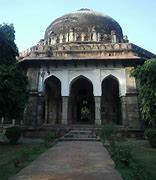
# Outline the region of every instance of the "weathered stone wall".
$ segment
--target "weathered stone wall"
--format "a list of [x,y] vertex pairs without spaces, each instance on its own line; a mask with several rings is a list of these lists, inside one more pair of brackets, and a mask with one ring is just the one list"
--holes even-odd
[[[44,82],[48,77],[53,76],[57,77],[61,82],[61,96],[68,97],[70,92],[70,88],[72,81],[79,77],[83,76],[89,79],[93,83],[94,96],[101,96],[101,84],[103,80],[107,77],[111,75],[117,78],[119,83],[119,94],[121,98],[122,120],[122,125],[131,128],[139,128],[139,112],[138,99],[136,91],[136,82],[134,78],[130,76],[131,67],[126,67],[125,69],[121,65],[117,67],[110,66],[106,67],[104,65],[99,67],[94,67],[89,65],[85,68],[82,63],[81,65],[74,67],[66,65],[66,67],[59,67],[55,68],[49,66],[49,73],[45,67],[38,68],[33,67],[29,68],[27,73],[29,82],[30,96],[28,104],[24,114],[24,120],[26,126],[34,126],[32,127],[41,126],[45,122],[45,118],[44,111],[45,101],[44,92],[39,90],[44,90]],[[68,117],[69,113],[69,107],[65,109],[68,103],[68,100],[67,102],[63,100],[62,105],[62,119],[60,123],[65,124],[69,123],[70,117]],[[44,76],[40,77],[43,73],[44,71]]]
[[127,93],[131,93],[136,92],[136,82],[134,77],[130,77],[132,76],[130,75],[131,71],[133,68],[134,67],[127,67],[125,68],[126,80],[126,91]]
[[[53,67],[49,66],[49,70],[47,70],[47,68],[43,66],[40,71],[40,73],[41,75],[44,70],[44,81],[51,76],[54,76],[58,78],[61,82],[61,90],[62,96],[69,96],[70,88],[72,82],[78,78],[82,76],[88,79],[93,85],[93,90],[94,96],[101,96],[101,84],[104,79],[111,75],[112,76],[113,76],[118,80],[119,84],[119,90],[120,96],[122,96],[126,94],[126,86],[125,69],[120,65],[116,67],[110,66],[106,67],[103,65],[102,65],[99,67],[94,66],[89,64],[89,62],[87,67],[83,66],[86,65],[82,62],[83,63],[76,66],[78,67],[71,66],[71,65],[64,67],[61,66],[56,68],[57,67]],[[44,84],[42,83],[38,83],[41,84],[43,86]],[[41,87],[40,87],[40,89],[45,89]],[[41,77],[40,80],[41,81],[42,81]]]
[[29,87],[30,91],[37,91],[38,89],[38,76],[39,72],[38,67],[29,67],[27,70],[27,75],[29,83]]
[[45,97],[43,94],[42,96],[40,95],[38,96],[37,109],[37,126],[41,126],[44,122],[45,118],[44,110],[45,106]]
[[139,109],[138,98],[137,94],[128,94],[126,95],[127,103],[127,114],[128,124],[129,128],[140,128],[139,113]]
[[128,125],[129,128],[140,128],[140,124],[139,109],[138,93],[137,90],[136,81],[134,77],[131,77],[130,73],[133,68],[134,67],[127,67],[125,68],[126,80],[126,93],[127,91],[125,99],[123,101],[124,104],[127,104],[125,105],[126,109],[125,108],[126,112],[126,115],[125,115],[127,120],[125,120],[125,124]]
[[29,99],[27,105],[25,109],[24,116],[24,125],[29,127],[30,126],[36,127],[37,125],[37,97],[38,99],[37,94],[33,94],[32,96],[32,93],[29,97]]
[[29,99],[26,107],[24,113],[24,125],[27,127],[36,127],[42,125],[44,121],[44,96],[40,96],[36,93],[32,94],[32,92],[29,97]]
[[38,92],[38,78],[39,74],[38,67],[29,67],[27,70],[27,74],[29,85],[29,99],[27,105],[25,109],[24,116],[24,125],[30,127],[28,126],[35,127],[36,127],[42,124],[43,123],[44,115],[44,96],[41,96]]
[[130,93],[125,96],[122,96],[121,98],[121,102],[122,118],[122,124],[123,126],[128,128],[131,129],[139,129],[140,127],[140,123],[139,110],[138,95],[133,93],[134,94],[130,94]]

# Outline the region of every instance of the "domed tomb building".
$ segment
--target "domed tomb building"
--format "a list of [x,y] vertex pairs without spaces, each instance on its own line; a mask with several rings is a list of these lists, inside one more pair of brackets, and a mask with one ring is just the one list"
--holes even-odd
[[115,20],[108,16],[88,9],[81,9],[76,12],[67,14],[53,21],[46,29],[44,39],[40,40],[38,44],[21,53],[19,62],[26,70],[29,82],[30,97],[24,113],[24,126],[29,127],[65,127],[77,125],[102,125],[111,122],[113,122],[120,126],[132,129],[136,129],[140,128],[138,95],[139,85],[135,79],[129,75],[132,68],[144,62],[147,59],[154,57],[155,55],[129,42],[127,36],[123,36],[122,28]]

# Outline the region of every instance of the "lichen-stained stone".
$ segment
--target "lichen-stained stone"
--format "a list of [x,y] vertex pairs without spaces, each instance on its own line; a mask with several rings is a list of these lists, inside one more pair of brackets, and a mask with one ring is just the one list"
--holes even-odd
[[50,32],[53,32],[58,35],[59,34],[63,34],[68,33],[69,29],[72,28],[77,32],[84,32],[88,33],[88,31],[94,31],[96,30],[97,32],[105,34],[110,35],[113,29],[121,40],[123,37],[122,29],[121,28],[119,24],[112,18],[104,14],[96,12],[92,10],[88,9],[81,9],[75,12],[71,13],[70,13],[58,18],[50,24],[46,30],[45,35],[45,39],[48,39]]

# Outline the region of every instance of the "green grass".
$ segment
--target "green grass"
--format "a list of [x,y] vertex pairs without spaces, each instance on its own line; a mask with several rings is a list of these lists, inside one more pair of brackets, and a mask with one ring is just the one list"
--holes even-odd
[[139,146],[141,147],[134,148],[133,152],[132,150],[133,155],[137,161],[144,165],[145,168],[148,169],[149,173],[150,171],[151,176],[151,180],[156,180],[156,149],[154,149],[149,147],[143,146]]
[[[141,170],[140,174],[145,172],[146,170],[151,174],[148,176],[149,180],[156,180],[156,149],[150,147],[150,146],[146,140],[128,140],[128,143],[131,144],[132,148],[132,156],[137,164],[142,165],[140,166],[145,167]],[[132,180],[129,177],[132,172],[132,170],[130,168],[126,167],[117,167],[117,168],[123,176],[124,178],[124,180]],[[134,178],[133,180],[135,180]]]
[[28,143],[24,144],[20,143],[16,145],[11,145],[7,143],[0,143],[0,179],[2,180],[6,180],[10,177],[14,175],[27,165],[34,160],[42,153],[48,148],[43,145],[44,144],[39,143],[31,144],[33,143]]

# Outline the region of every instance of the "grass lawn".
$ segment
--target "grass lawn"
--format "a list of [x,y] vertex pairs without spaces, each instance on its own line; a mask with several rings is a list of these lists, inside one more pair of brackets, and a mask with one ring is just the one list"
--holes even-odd
[[138,160],[141,164],[143,164],[146,169],[151,173],[151,180],[156,180],[156,149],[152,148],[146,143],[137,143],[140,145],[135,147],[137,148],[134,148],[133,152],[132,150],[133,155],[137,161]]
[[16,145],[12,145],[2,142],[4,143],[0,143],[0,179],[2,180],[6,180],[10,177],[14,175],[27,165],[34,160],[42,153],[48,148],[42,143],[19,143]]
[[[156,180],[156,149],[150,147],[149,143],[145,140],[129,140],[130,143],[132,147],[132,155],[135,160],[148,171],[148,172],[152,175],[147,177],[151,180]],[[121,173],[121,174],[128,178],[126,178],[124,179],[129,180],[128,175],[129,174],[131,170],[125,167],[119,167],[117,168]],[[143,173],[143,171],[138,172],[141,173]]]

